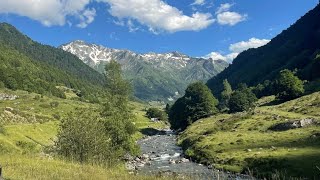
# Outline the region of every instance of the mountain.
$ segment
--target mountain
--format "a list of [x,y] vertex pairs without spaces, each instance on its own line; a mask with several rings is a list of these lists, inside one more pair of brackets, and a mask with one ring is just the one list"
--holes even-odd
[[154,53],[140,54],[127,50],[123,50],[108,48],[94,44],[90,44],[83,41],[78,40],[61,46],[60,48],[77,56],[85,63],[103,74],[104,70],[104,65],[111,60],[115,60],[121,64],[126,79],[130,80],[133,85],[135,96],[143,100],[172,100],[173,97],[178,96],[183,93],[188,84],[195,81],[206,81],[219,73],[228,66],[228,63],[224,61],[214,61],[210,59],[195,58],[176,52],[161,54]]
[[38,43],[23,34],[10,24],[4,23],[0,23],[0,83],[1,85],[11,89],[20,89],[43,94],[48,94],[62,96],[56,86],[64,86],[75,89],[80,90],[83,95],[95,94],[103,87],[104,81],[103,76],[85,64],[75,56],[58,48],[56,48]]
[[207,84],[214,94],[218,94],[222,89],[222,80],[227,79],[234,88],[239,83],[246,83],[251,86],[257,85],[265,80],[273,80],[280,70],[287,69],[293,70],[298,69],[297,75],[301,78],[310,81],[314,81],[320,78],[320,5],[317,5],[314,9],[309,12],[289,28],[274,38],[271,42],[264,46],[256,49],[250,49],[240,54],[229,67],[217,76],[209,80]]

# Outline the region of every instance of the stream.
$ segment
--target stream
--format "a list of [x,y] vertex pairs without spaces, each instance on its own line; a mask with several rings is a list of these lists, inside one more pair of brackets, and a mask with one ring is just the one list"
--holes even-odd
[[133,159],[127,164],[127,168],[136,170],[139,174],[152,175],[169,176],[173,176],[183,178],[198,179],[202,180],[213,179],[236,179],[240,180],[247,179],[252,179],[247,176],[243,175],[236,175],[228,173],[223,172],[191,161],[183,157],[183,153],[182,149],[176,145],[177,134],[176,136],[171,130],[164,130],[157,134],[158,135],[149,136],[137,142],[140,146],[142,155]]

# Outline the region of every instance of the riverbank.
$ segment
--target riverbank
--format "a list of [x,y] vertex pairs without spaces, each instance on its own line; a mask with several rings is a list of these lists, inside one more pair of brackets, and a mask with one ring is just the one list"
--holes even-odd
[[277,176],[281,179],[285,177],[306,177],[312,179],[320,177],[320,137],[319,115],[320,105],[320,93],[314,93],[314,94],[302,97],[298,99],[277,105],[272,105],[273,96],[259,100],[260,107],[256,108],[254,115],[243,114],[222,114],[205,119],[201,119],[193,124],[179,136],[178,142],[183,148],[184,152],[187,156],[205,164],[211,164],[216,168],[239,173],[250,173],[257,177],[273,177]]
[[[183,153],[182,148],[176,145],[177,139],[177,135],[169,129],[159,129],[158,133],[154,133],[138,141],[141,149],[141,155],[137,157],[127,157],[127,162],[126,166],[128,170],[135,174],[148,175],[154,175],[162,177],[184,179],[228,179],[232,179],[236,178],[241,179],[253,179],[249,177],[244,175],[227,173],[212,168],[212,166],[208,166],[203,164],[193,162],[185,157]],[[155,132],[156,128],[152,131]]]

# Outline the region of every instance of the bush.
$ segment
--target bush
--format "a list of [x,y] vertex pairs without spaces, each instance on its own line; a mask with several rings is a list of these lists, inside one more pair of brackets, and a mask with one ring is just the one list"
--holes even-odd
[[146,113],[146,116],[149,118],[158,118],[163,121],[165,121],[169,118],[167,118],[167,114],[163,111],[156,108],[149,108]]
[[111,144],[110,135],[105,131],[104,120],[98,116],[91,113],[87,111],[83,111],[80,113],[73,113],[69,114],[67,118],[62,119],[56,142],[55,141],[56,149],[57,153],[62,156],[70,160],[74,160],[83,163],[111,164],[117,159],[117,149],[113,149]]

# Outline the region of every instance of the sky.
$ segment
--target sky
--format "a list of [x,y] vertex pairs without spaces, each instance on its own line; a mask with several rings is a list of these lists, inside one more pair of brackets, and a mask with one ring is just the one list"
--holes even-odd
[[238,54],[247,49],[263,46],[278,34],[289,27],[302,16],[318,4],[319,0],[0,0],[0,22],[6,22],[12,24],[19,30],[31,38],[43,44],[58,46],[76,40],[83,40],[87,42],[102,45],[109,48],[126,49],[139,53],[146,53],[151,52],[162,53],[176,51],[195,57],[202,57],[225,60],[231,62]]

